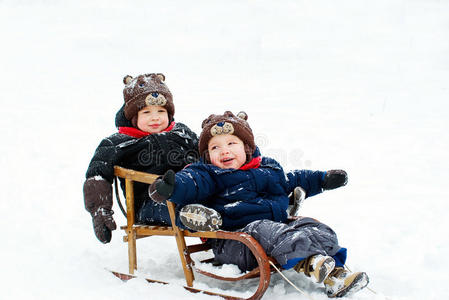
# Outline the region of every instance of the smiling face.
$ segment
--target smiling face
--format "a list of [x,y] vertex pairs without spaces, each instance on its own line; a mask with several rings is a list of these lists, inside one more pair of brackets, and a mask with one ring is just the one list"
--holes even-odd
[[137,115],[137,128],[145,132],[152,133],[159,133],[168,127],[169,122],[167,110],[162,106],[149,105],[140,110]]
[[222,135],[217,135],[211,138],[208,144],[208,150],[210,159],[212,164],[220,168],[225,169],[239,169],[246,161],[246,155],[243,141],[235,135],[225,134],[220,134]]

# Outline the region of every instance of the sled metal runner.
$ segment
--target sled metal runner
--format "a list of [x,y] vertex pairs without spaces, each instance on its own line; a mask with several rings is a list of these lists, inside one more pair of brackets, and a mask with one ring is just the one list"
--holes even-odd
[[[218,296],[225,299],[230,300],[242,300],[245,298],[241,298],[222,294],[209,291],[195,288],[186,286],[182,286],[190,292],[195,293],[202,293],[213,296]],[[138,276],[118,272],[114,271],[111,271],[114,275],[120,279],[125,282],[129,280],[137,277]],[[148,282],[150,283],[169,284],[169,282],[168,282],[157,280],[147,278],[143,278]]]
[[[112,271],[112,273],[121,279],[126,281],[135,277],[134,270],[137,270],[137,259],[136,240],[141,238],[153,236],[173,236],[176,240],[178,251],[180,257],[186,283],[185,288],[193,293],[202,292],[206,294],[218,296],[228,299],[245,299],[252,300],[261,298],[269,286],[271,274],[270,261],[275,261],[268,257],[259,243],[251,235],[241,232],[216,231],[214,232],[191,232],[180,228],[176,226],[175,217],[175,204],[167,200],[167,205],[170,216],[172,226],[156,226],[135,224],[134,196],[133,191],[133,182],[138,182],[150,184],[154,182],[159,176],[157,175],[136,171],[115,166],[114,171],[115,175],[125,179],[126,195],[126,211],[127,225],[121,227],[125,232],[124,240],[128,245],[129,274],[126,274]],[[209,250],[210,246],[204,243],[192,245],[186,245],[185,237],[191,237],[221,239],[229,239],[239,241],[249,248],[257,261],[258,267],[250,272],[237,277],[226,277],[214,274],[197,268],[190,256],[192,253]],[[259,277],[259,284],[257,289],[251,297],[247,298],[241,298],[193,288],[193,283],[195,278],[193,271],[216,279],[228,281],[237,281],[252,278]],[[154,282],[166,284],[167,282],[160,281],[152,279],[145,279],[149,282]]]

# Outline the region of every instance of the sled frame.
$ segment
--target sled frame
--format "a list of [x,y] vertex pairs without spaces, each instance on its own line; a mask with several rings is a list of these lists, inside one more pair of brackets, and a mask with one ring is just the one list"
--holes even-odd
[[[114,166],[114,172],[115,176],[125,179],[126,201],[126,212],[127,224],[121,227],[127,234],[122,238],[128,245],[129,274],[122,274],[117,272],[113,272],[116,276],[124,280],[127,280],[134,277],[134,271],[137,270],[137,254],[136,241],[141,238],[153,236],[173,236],[176,240],[177,247],[181,262],[187,286],[185,288],[193,292],[202,292],[213,295],[217,295],[227,299],[259,299],[262,297],[269,285],[271,275],[270,260],[274,263],[273,259],[268,257],[262,247],[251,235],[241,232],[216,231],[212,232],[192,232],[180,228],[176,226],[175,215],[175,204],[167,200],[167,205],[172,226],[142,225],[135,223],[134,195],[133,182],[139,182],[149,184],[153,183],[159,176],[152,174],[124,168],[119,166]],[[185,237],[191,237],[221,239],[229,239],[241,242],[250,249],[257,261],[258,267],[250,272],[244,274],[239,277],[224,277],[196,268],[190,254],[197,252],[210,250],[210,246],[204,243],[190,245],[186,245]],[[245,279],[259,277],[259,284],[257,289],[251,297],[247,298],[241,298],[229,296],[201,290],[193,288],[193,283],[195,279],[193,271],[216,279],[228,281],[237,281]],[[165,283],[156,280],[146,279],[150,282],[154,282]]]

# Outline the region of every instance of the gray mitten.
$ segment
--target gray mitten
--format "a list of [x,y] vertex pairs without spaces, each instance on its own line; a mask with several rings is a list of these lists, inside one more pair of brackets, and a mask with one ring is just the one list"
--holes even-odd
[[111,184],[102,178],[90,177],[85,182],[83,188],[85,207],[87,211],[91,214],[95,235],[103,243],[109,243],[112,236],[111,231],[116,229],[116,224],[112,216],[114,212],[112,210],[112,188]]
[[292,206],[289,212],[289,216],[294,217],[300,216],[299,215],[299,210],[303,203],[306,197],[306,193],[304,189],[299,186],[294,189],[294,190],[289,199],[289,201]]
[[347,173],[343,170],[330,170],[326,172],[322,185],[323,190],[328,190],[335,189],[339,187],[344,186],[347,184],[348,178]]

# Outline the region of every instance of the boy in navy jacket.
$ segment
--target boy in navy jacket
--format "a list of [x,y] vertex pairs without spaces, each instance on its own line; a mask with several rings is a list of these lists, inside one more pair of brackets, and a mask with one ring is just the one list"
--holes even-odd
[[[321,193],[323,190],[336,188],[346,184],[347,176],[344,171],[334,170],[326,172],[305,170],[296,170],[285,174],[281,166],[271,158],[261,157],[245,113],[240,113],[235,117],[229,110],[222,115],[212,115],[202,122],[202,131],[199,142],[199,150],[204,162],[192,164],[175,174],[169,170],[162,178],[155,181],[149,188],[150,197],[158,203],[168,199],[182,207],[179,220],[187,227],[193,230],[216,230],[220,228],[227,230],[236,230],[248,233],[257,239],[268,255],[273,257],[286,269],[292,268],[312,278],[318,283],[324,283],[328,297],[340,297],[357,291],[368,285],[368,276],[363,272],[350,273],[343,268],[346,257],[346,249],[339,246],[335,232],[328,226],[310,218],[298,218],[288,223],[287,219],[288,195],[298,186],[304,189],[308,197]],[[240,243],[230,240],[210,240],[216,258],[219,262],[237,264],[242,271],[253,269],[257,264],[250,251]]]
[[[288,195],[298,186],[304,189],[308,198],[320,193],[325,189],[332,189],[346,184],[347,177],[345,172],[340,170],[333,170],[328,172],[305,170],[295,170],[285,174],[283,169],[277,161],[271,158],[261,156],[259,150],[254,142],[254,137],[251,129],[246,121],[247,115],[242,112],[236,117],[230,112],[225,112],[224,115],[212,115],[204,121],[202,125],[203,129],[199,141],[199,151],[205,163],[200,162],[192,164],[177,173],[175,177],[175,187],[169,199],[180,206],[196,203],[202,204],[219,212],[212,215],[219,220],[195,218],[191,220],[182,217],[187,213],[184,209],[180,214],[184,225],[193,230],[216,230],[220,228],[226,230],[234,230],[242,227],[255,220],[266,219],[281,222],[287,222],[287,210],[289,203]],[[158,200],[158,192],[154,193],[157,182],[151,191],[153,199]],[[167,173],[166,178],[175,175]],[[211,213],[205,210],[206,216]]]

